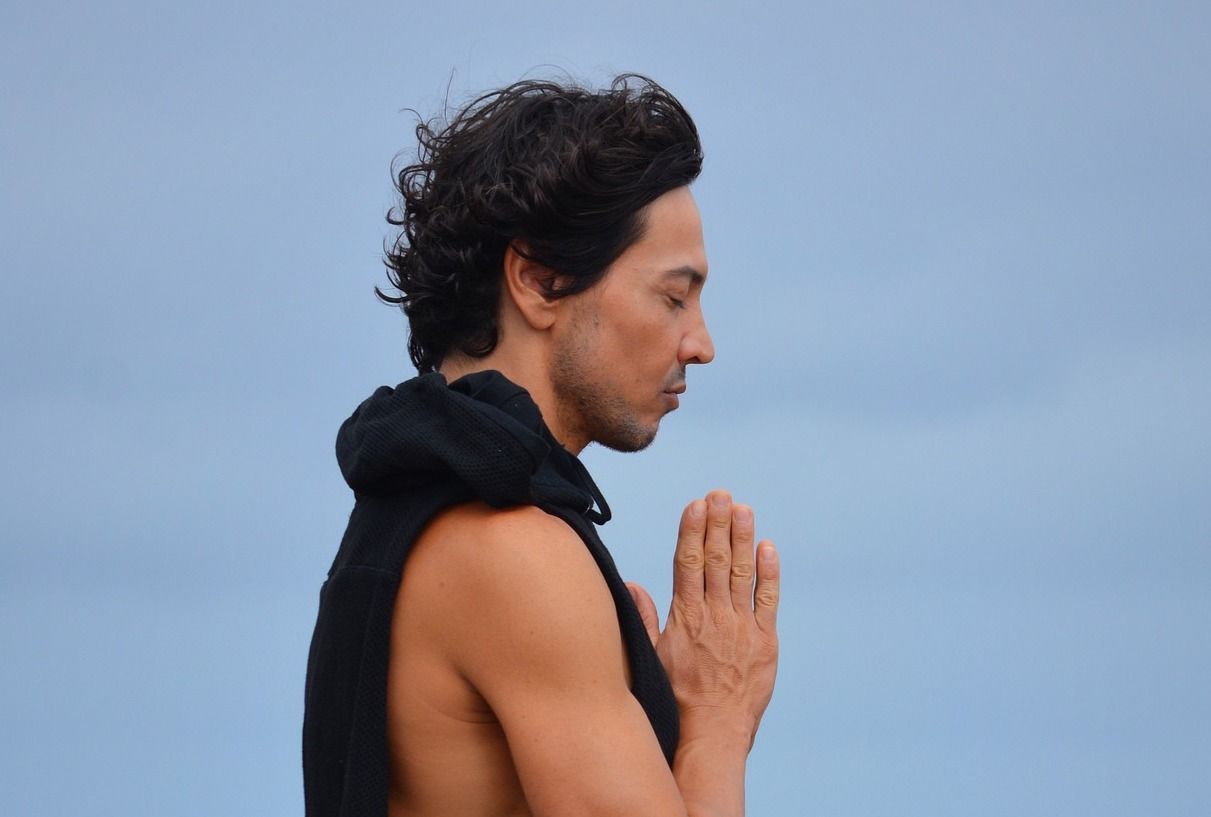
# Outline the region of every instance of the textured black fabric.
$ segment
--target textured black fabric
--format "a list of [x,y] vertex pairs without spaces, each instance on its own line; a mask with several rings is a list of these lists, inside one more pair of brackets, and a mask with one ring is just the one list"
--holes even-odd
[[419,532],[441,509],[476,498],[498,508],[530,503],[565,521],[579,534],[602,572],[614,601],[632,675],[632,691],[647,715],[670,765],[678,742],[679,717],[668,679],[648,639],[637,609],[594,525],[609,520],[609,508],[582,464],[552,438],[528,393],[495,371],[467,376],[447,386],[442,374],[427,374],[391,388],[381,387],[342,425],[336,443],[339,465],[357,500],[341,545],[323,588],[307,668],[302,746],[307,817],[383,817],[387,812],[389,769],[386,733],[386,700],[391,618],[405,560]]

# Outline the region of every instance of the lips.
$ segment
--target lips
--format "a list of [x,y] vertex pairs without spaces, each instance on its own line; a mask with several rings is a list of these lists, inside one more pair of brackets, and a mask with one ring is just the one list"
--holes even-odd
[[672,382],[664,391],[665,393],[675,395],[683,394],[686,390],[687,385],[686,380],[686,371],[682,368],[677,373],[678,376]]

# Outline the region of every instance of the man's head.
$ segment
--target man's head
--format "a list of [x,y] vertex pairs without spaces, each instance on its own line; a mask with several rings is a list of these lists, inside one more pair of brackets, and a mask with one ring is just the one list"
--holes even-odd
[[713,357],[698,301],[706,265],[697,210],[687,188],[701,170],[701,147],[694,124],[677,99],[646,78],[626,74],[602,92],[541,81],[522,81],[473,101],[442,127],[418,125],[419,159],[397,174],[402,204],[387,217],[402,229],[387,255],[388,274],[400,295],[380,298],[401,305],[410,322],[409,352],[419,372],[433,371],[450,359],[498,357],[497,347],[533,330],[542,333],[544,365],[559,421],[569,435],[626,450],[642,448],[653,438],[659,418],[674,406],[687,364]]
[[664,193],[692,182],[700,172],[703,155],[695,126],[684,108],[658,84],[629,74],[616,79],[609,90],[599,92],[542,81],[523,81],[478,98],[439,129],[429,122],[418,125],[419,160],[398,172],[397,183],[403,202],[387,218],[403,229],[387,255],[390,279],[402,294],[386,299],[402,305],[411,326],[410,354],[421,373],[434,370],[450,351],[483,357],[497,342],[501,268],[505,250],[512,246],[559,275],[548,283],[552,296],[566,296],[587,290],[643,231],[641,210]]

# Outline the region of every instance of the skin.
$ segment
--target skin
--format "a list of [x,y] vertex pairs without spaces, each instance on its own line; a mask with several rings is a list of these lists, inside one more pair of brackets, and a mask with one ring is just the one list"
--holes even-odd
[[[628,669],[614,605],[599,569],[574,530],[533,506],[496,510],[478,502],[458,506],[438,516],[418,539],[405,570],[393,620],[388,699],[392,817],[439,815],[743,815],[745,759],[772,691],[777,659],[778,560],[772,542],[755,543],[753,511],[714,490],[682,512],[674,558],[673,602],[662,632],[650,596],[635,584],[630,589],[674,688],[682,719],[682,737],[671,772],[644,713],[629,690]],[[689,364],[709,362],[715,354],[699,303],[707,273],[700,218],[689,190],[681,187],[645,208],[646,233],[611,266],[600,283],[581,295],[549,301],[540,283],[552,274],[510,250],[504,259],[500,342],[488,358],[446,360],[441,369],[450,381],[472,371],[495,368],[530,391],[553,434],[574,454],[593,440],[621,450],[638,450],[651,442],[664,415],[676,408]]]

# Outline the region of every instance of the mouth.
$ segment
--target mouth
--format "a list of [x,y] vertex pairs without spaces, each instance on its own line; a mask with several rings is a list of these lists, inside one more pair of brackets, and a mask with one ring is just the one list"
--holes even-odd
[[671,388],[664,390],[663,395],[671,410],[675,410],[679,407],[680,401],[678,395],[683,394],[686,390],[686,385],[682,383]]
[[680,406],[679,396],[685,393],[687,388],[686,371],[682,366],[674,372],[674,377],[671,381],[671,384],[663,390],[663,396],[670,410],[674,410]]

